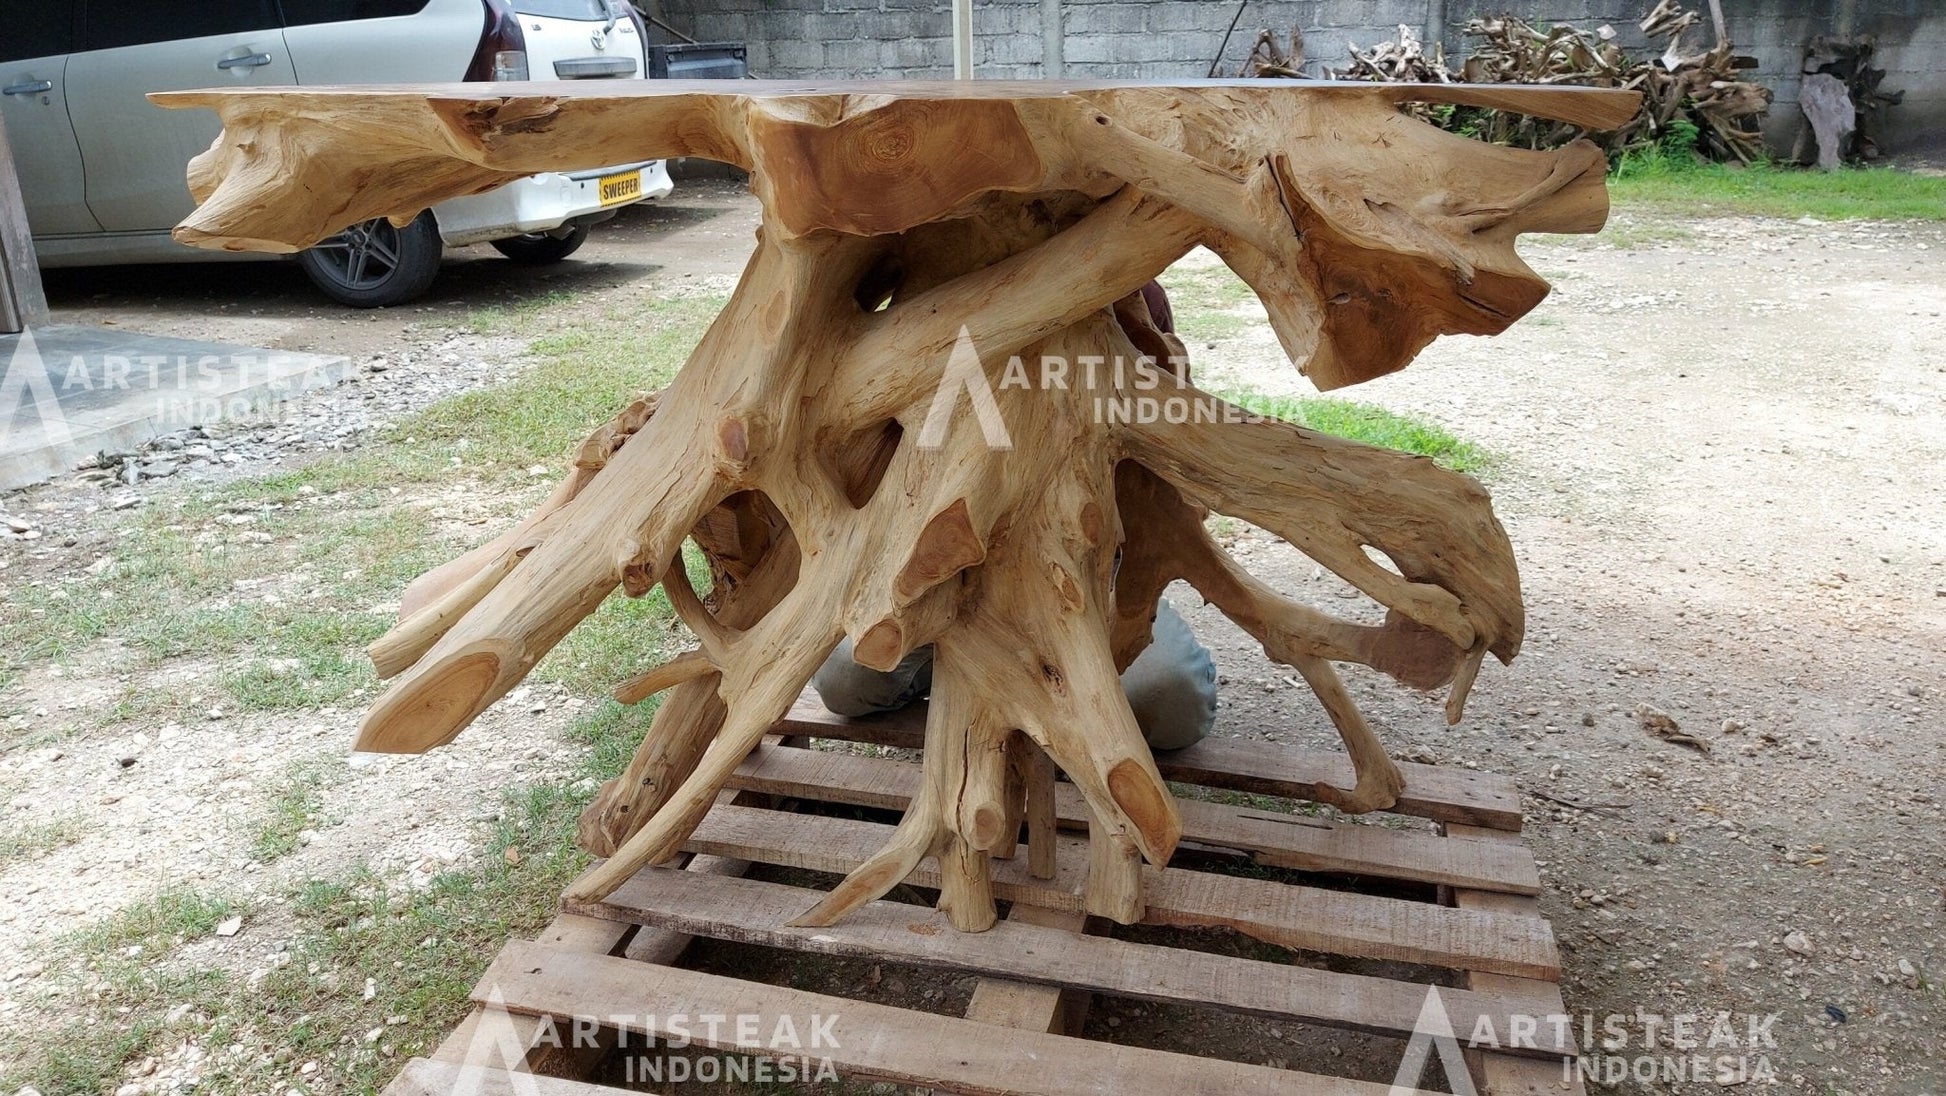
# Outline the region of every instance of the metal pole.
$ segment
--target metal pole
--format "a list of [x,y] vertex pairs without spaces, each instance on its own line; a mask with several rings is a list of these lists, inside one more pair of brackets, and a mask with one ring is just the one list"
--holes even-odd
[[973,76],[972,33],[972,0],[953,0],[954,31],[954,75],[957,80],[971,80]]
[[1048,79],[1061,79],[1064,73],[1064,32],[1062,14],[1062,0],[1041,0],[1043,40],[1043,78]]

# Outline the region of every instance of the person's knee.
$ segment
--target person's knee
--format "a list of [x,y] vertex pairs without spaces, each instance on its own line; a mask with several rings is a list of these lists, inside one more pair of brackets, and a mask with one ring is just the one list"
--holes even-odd
[[1123,685],[1136,720],[1152,750],[1180,749],[1202,739],[1213,729],[1217,707],[1216,672],[1212,657],[1166,599],[1159,602],[1151,643],[1123,674]]
[[824,706],[836,715],[856,717],[899,709],[926,694],[930,686],[931,648],[913,652],[891,671],[877,671],[854,662],[850,640],[843,640],[813,676],[812,684]]

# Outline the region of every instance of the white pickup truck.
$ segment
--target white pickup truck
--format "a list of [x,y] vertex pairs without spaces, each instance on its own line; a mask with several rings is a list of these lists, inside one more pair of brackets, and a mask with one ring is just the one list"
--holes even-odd
[[[145,100],[148,92],[217,86],[649,78],[644,22],[626,0],[202,0],[190,5],[143,0],[37,0],[0,7],[0,103],[41,265],[49,267],[209,260],[235,256],[176,245],[168,233],[194,206],[185,184],[186,163],[215,139],[220,125],[209,111],[164,111]],[[513,261],[537,264],[561,261],[580,246],[592,226],[627,204],[667,196],[673,186],[661,161],[532,176],[487,193],[440,203],[402,229],[382,220],[359,224],[297,257],[314,284],[333,299],[356,308],[396,305],[422,294],[437,276],[443,248],[486,241]]]

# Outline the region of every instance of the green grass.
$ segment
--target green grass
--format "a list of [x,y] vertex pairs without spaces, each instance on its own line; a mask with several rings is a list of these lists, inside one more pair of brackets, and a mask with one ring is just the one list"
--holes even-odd
[[1268,415],[1338,437],[1431,458],[1446,468],[1470,474],[1480,472],[1491,466],[1491,456],[1479,446],[1458,437],[1433,421],[1391,411],[1374,405],[1326,397],[1274,397],[1252,392],[1226,391],[1218,395],[1252,412]]
[[261,863],[271,863],[294,852],[300,846],[302,833],[317,821],[321,802],[319,789],[332,779],[321,764],[301,762],[290,767],[281,778],[262,819],[257,826],[250,847],[251,858]]
[[165,953],[187,941],[207,936],[236,910],[229,899],[200,892],[188,887],[176,886],[165,890],[147,900],[124,908],[102,922],[76,931],[65,941],[77,951],[86,954],[106,955],[139,946],[145,954],[155,952]]
[[[307,710],[344,701],[378,684],[361,649],[386,629],[390,618],[372,608],[393,600],[412,578],[456,554],[477,531],[448,532],[430,506],[410,504],[412,493],[453,491],[506,497],[509,513],[533,505],[586,433],[636,396],[668,382],[720,302],[690,297],[627,312],[618,309],[590,328],[544,335],[531,345],[539,362],[507,386],[451,398],[399,423],[376,445],[349,457],[224,486],[166,493],[117,529],[104,567],[16,584],[0,607],[0,654],[9,677],[38,661],[70,662],[104,639],[122,643],[136,670],[173,659],[223,656],[235,666],[222,676],[223,704],[246,710]],[[630,602],[603,608],[594,630],[610,642],[659,608]],[[562,656],[599,673],[612,667],[592,662],[589,640],[569,644]],[[131,693],[116,714],[129,719],[154,710],[154,699]],[[543,478],[527,473],[536,464],[551,471]]]
[[[582,436],[637,395],[667,383],[721,302],[698,298],[657,302],[572,329],[546,312],[553,299],[474,319],[481,329],[558,327],[532,342],[535,365],[493,393],[465,393],[401,422],[374,445],[348,457],[230,485],[163,492],[138,514],[105,517],[108,564],[10,588],[0,616],[8,673],[45,661],[75,661],[93,644],[120,643],[119,665],[140,668],[200,657],[231,663],[216,698],[159,697],[137,679],[110,705],[123,718],[198,717],[211,699],[242,710],[304,710],[353,698],[377,685],[360,649],[390,623],[385,607],[411,579],[536,504]],[[378,1091],[408,1056],[430,1052],[465,1013],[474,979],[504,940],[536,933],[554,914],[559,893],[588,860],[574,845],[575,826],[593,783],[619,771],[645,730],[654,705],[626,708],[605,700],[590,707],[568,732],[581,754],[566,779],[505,794],[496,821],[478,826],[476,859],[417,888],[385,883],[366,870],[305,882],[277,902],[288,961],[266,968],[254,985],[193,947],[241,906],[222,896],[174,888],[58,943],[56,961],[99,988],[11,1048],[0,1092],[31,1084],[49,1094],[114,1091],[130,1063],[192,1038],[211,1052],[201,1086],[208,1091]],[[639,599],[611,598],[537,668],[534,677],[592,694],[647,666],[675,629],[660,593]],[[319,820],[321,787],[337,777],[320,765],[290,767],[246,822],[250,856],[265,864],[290,855]],[[495,517],[484,529],[460,528],[432,511],[455,494],[492,500]],[[33,857],[71,838],[58,825],[0,838],[0,859]],[[267,939],[244,945],[253,966]],[[318,1060],[319,1072],[299,1078],[296,1066]]]
[[1624,159],[1610,178],[1610,192],[1616,206],[1694,215],[1745,214],[1794,219],[1807,216],[1822,220],[1946,220],[1946,178],[1925,176],[1891,168],[1845,168],[1832,173],[1763,164],[1740,168],[1721,164],[1699,164],[1684,155],[1651,154]]
[[0,871],[9,868],[16,864],[36,859],[79,841],[85,832],[78,816],[63,816],[44,823],[11,823],[0,829]]
[[[533,937],[552,917],[560,893],[588,861],[573,843],[575,825],[589,794],[572,790],[583,778],[612,776],[640,738],[652,710],[604,703],[574,725],[569,737],[588,748],[566,781],[503,793],[498,819],[478,829],[479,862],[438,876],[421,888],[389,886],[363,867],[342,878],[309,880],[284,897],[283,907],[293,919],[287,961],[271,967],[247,991],[224,969],[188,961],[178,953],[183,944],[209,936],[222,919],[237,911],[229,901],[187,890],[172,890],[64,941],[64,960],[92,971],[103,988],[90,1017],[55,1030],[0,1082],[7,1092],[29,1082],[45,1093],[113,1091],[126,1064],[190,1037],[213,1051],[238,1044],[246,1053],[212,1056],[200,1087],[213,1092],[284,1091],[293,1083],[296,1064],[315,1059],[322,1069],[302,1082],[303,1091],[377,1092],[408,1057],[430,1053],[465,1014],[474,983],[490,958],[508,938]],[[375,996],[363,996],[369,978]]]

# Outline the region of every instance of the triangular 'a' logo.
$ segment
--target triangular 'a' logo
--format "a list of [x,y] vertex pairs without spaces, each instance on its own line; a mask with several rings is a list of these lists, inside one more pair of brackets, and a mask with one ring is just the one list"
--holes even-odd
[[936,450],[944,446],[950,420],[962,388],[966,390],[988,448],[996,450],[1012,450],[1011,438],[969,330],[963,325],[917,439],[917,448],[924,450]]
[[16,429],[16,417],[25,398],[31,397],[40,417],[45,443],[52,445],[68,445],[72,439],[66,420],[60,409],[54,388],[32,332],[24,332],[0,380],[0,431],[10,432]]
[[1407,1096],[1417,1090],[1432,1053],[1436,1050],[1453,1096],[1479,1096],[1465,1063],[1460,1045],[1436,987],[1429,987],[1428,992],[1388,1096]]
[[495,1087],[513,1096],[542,1096],[535,1075],[522,1067],[529,1047],[516,1029],[513,1016],[504,1009],[504,997],[496,983],[489,989],[464,1055],[464,1065],[458,1075],[450,1096],[483,1096],[485,1079],[492,1077],[504,1084],[504,1088]]

